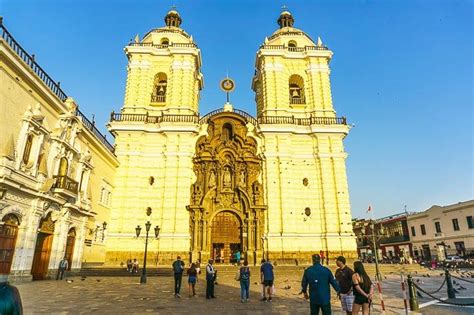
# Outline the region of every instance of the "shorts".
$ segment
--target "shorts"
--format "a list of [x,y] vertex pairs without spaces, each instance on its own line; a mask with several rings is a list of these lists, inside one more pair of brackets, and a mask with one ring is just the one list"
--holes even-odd
[[273,280],[265,280],[264,279],[263,284],[265,287],[269,287],[273,286]]
[[340,297],[340,298],[342,309],[343,311],[348,312],[352,312],[352,309],[354,301],[354,295],[351,294],[353,293],[343,294],[341,292]]
[[188,279],[188,283],[193,284],[195,284],[197,279],[197,277],[193,276],[189,276]]

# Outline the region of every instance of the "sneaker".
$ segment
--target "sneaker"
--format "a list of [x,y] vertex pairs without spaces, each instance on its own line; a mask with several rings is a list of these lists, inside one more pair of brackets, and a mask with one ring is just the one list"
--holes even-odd
[[268,299],[269,302],[272,302],[272,298],[270,296]]
[[267,302],[265,301],[267,301],[266,297],[264,297],[260,300],[263,301]]
[[241,303],[244,303],[244,299],[241,299]]
[[246,303],[250,301],[249,299],[245,299],[245,301]]
[[176,297],[179,298],[180,298],[180,294],[177,294]]

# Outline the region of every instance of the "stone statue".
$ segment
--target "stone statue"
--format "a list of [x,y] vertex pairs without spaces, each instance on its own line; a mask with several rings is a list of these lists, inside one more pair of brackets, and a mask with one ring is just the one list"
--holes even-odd
[[209,177],[208,187],[210,188],[215,187],[216,183],[216,178],[215,171],[213,170],[211,170]]
[[230,188],[232,187],[231,180],[232,182],[232,177],[231,172],[228,166],[224,168],[223,181],[223,187],[226,188]]

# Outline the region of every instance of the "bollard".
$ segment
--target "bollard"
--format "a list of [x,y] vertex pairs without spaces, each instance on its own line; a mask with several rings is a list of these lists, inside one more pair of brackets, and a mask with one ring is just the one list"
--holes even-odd
[[414,285],[413,280],[411,275],[408,275],[407,281],[409,293],[409,297],[410,309],[412,311],[418,311],[419,309],[418,302],[416,296],[416,289]]
[[455,293],[455,291],[453,287],[450,274],[448,269],[445,269],[445,274],[447,286],[447,290],[448,298],[452,298],[452,299],[456,298]]

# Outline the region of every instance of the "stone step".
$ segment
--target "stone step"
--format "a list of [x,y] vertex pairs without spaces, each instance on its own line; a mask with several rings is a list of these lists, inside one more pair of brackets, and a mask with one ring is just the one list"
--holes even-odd
[[[79,272],[79,276],[140,276],[142,271],[141,268],[138,273],[133,273],[127,272],[125,268],[112,266],[84,266]],[[419,265],[415,264],[408,265],[390,264],[380,264],[379,268],[381,275],[398,274],[404,273],[407,274],[411,273],[418,274],[427,274],[431,273],[430,270]],[[152,276],[172,276],[173,272],[171,266],[152,266],[147,268],[147,275]],[[274,267],[275,273],[279,274],[292,273],[302,273],[307,266],[280,266],[278,265]],[[233,274],[237,271],[237,266],[227,265],[216,265],[215,267],[219,274]],[[376,271],[375,264],[364,264],[366,271],[370,276],[374,276]],[[260,266],[249,266],[252,274],[259,274]],[[338,267],[335,265],[329,265],[330,270],[334,272]],[[204,265],[202,267],[202,272],[205,272]]]

